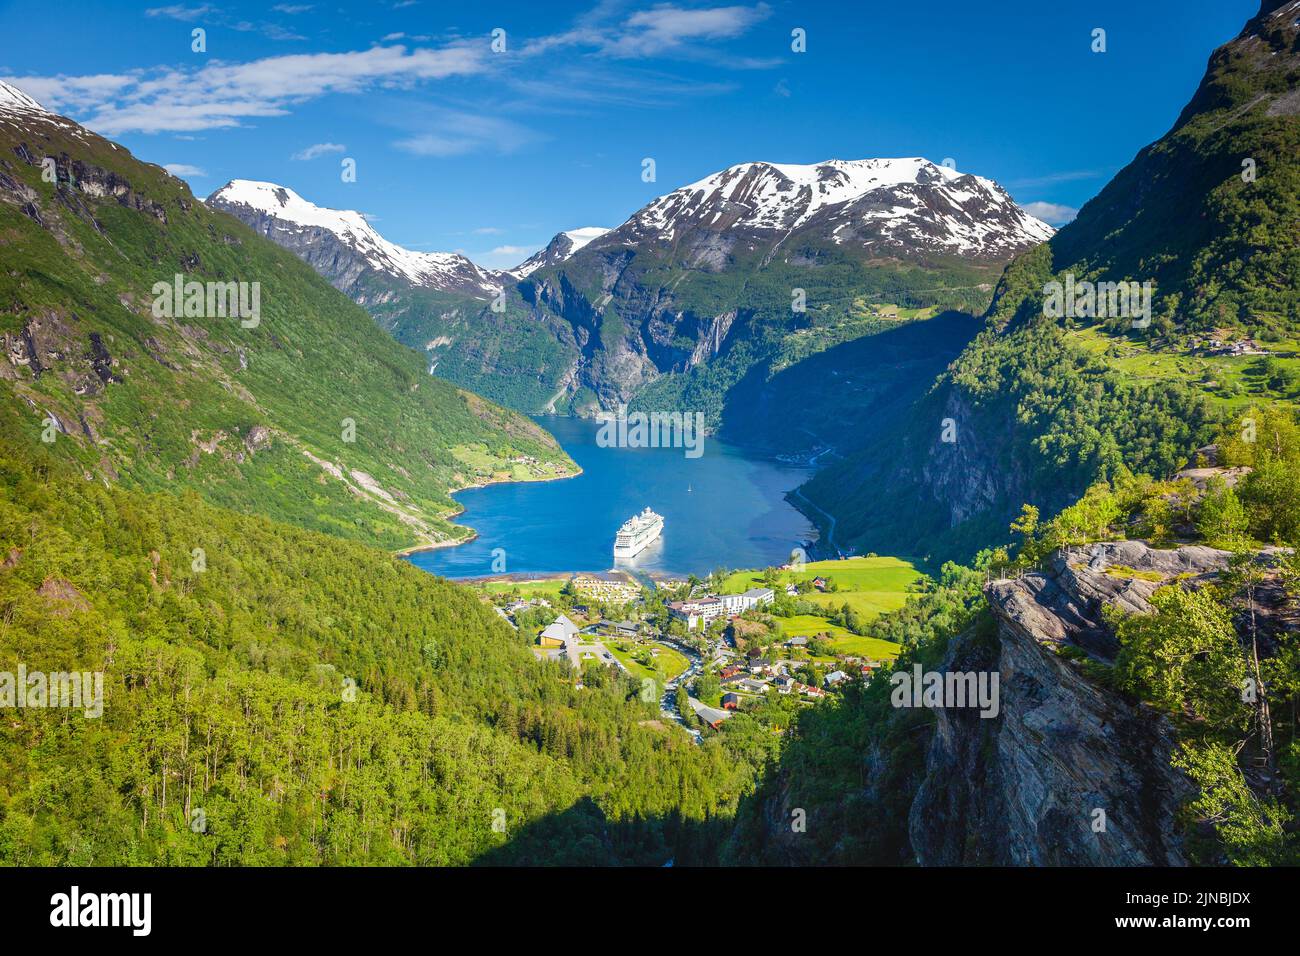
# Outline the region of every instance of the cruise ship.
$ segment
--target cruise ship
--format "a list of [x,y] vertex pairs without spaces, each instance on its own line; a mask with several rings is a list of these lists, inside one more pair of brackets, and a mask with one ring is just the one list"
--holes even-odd
[[614,558],[633,558],[660,537],[663,526],[663,517],[646,507],[641,513],[627,520],[619,530],[615,540]]

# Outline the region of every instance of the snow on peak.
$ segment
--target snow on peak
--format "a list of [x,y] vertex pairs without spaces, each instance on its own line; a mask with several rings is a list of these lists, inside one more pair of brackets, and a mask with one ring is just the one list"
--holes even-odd
[[589,226],[563,232],[556,235],[549,244],[512,269],[506,271],[517,279],[524,279],[538,269],[565,260],[596,239],[611,231],[609,228]]
[[[979,250],[992,242],[1042,242],[1054,233],[1050,226],[1024,213],[996,183],[920,157],[831,161],[807,165],[751,162],[734,165],[658,198],[639,211],[625,224],[638,232],[654,231],[671,241],[680,223],[699,225],[725,221],[731,226],[790,233],[818,216],[843,214],[884,224],[894,220],[936,218],[935,208],[921,199],[920,190],[934,189],[942,194],[945,208],[938,214],[940,233],[929,230],[929,241],[964,251]],[[996,207],[1008,222],[999,227],[980,222],[981,217],[962,213],[966,207]]]
[[443,288],[453,284],[469,283],[485,293],[495,295],[501,288],[499,281],[463,256],[455,253],[421,252],[406,249],[383,238],[360,212],[320,207],[302,197],[291,189],[274,183],[245,180],[234,180],[209,196],[207,203],[240,205],[274,218],[307,229],[325,229],[355,249],[376,270],[405,279],[416,285]]
[[568,254],[571,255],[602,235],[610,231],[608,228],[590,226],[568,231],[561,233],[568,238],[572,244]]
[[4,81],[0,81],[0,112],[22,112],[49,113],[36,100],[18,88]]

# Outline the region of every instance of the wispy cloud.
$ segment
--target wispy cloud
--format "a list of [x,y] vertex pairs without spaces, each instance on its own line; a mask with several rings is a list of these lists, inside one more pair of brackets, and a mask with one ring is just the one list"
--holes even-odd
[[1032,216],[1052,225],[1061,225],[1071,221],[1077,216],[1079,209],[1065,205],[1041,201],[1021,204],[1021,208]]
[[182,21],[190,21],[203,16],[213,11],[213,7],[206,4],[194,6],[186,6],[182,4],[175,4],[166,6],[146,9],[145,16],[152,18],[164,18]]
[[274,11],[288,15],[297,15],[308,11],[313,8],[313,4],[278,4],[270,8]]
[[405,46],[377,46],[365,51],[274,56],[240,64],[217,61],[196,69],[158,68],[119,75],[32,77],[14,77],[11,82],[45,102],[46,107],[88,113],[83,122],[107,136],[133,132],[189,131],[239,126],[249,119],[287,114],[292,106],[327,94],[364,92],[380,86],[401,87],[424,81],[482,73],[486,54],[482,45],[459,41],[440,48],[408,50]]
[[340,153],[346,150],[346,145],[329,142],[314,144],[292,155],[291,159],[301,161],[309,161],[331,153]]
[[202,168],[188,164],[179,163],[163,164],[163,167],[171,176],[180,177],[190,176],[197,177],[205,177],[207,174]]
[[1099,178],[1106,174],[1102,171],[1096,170],[1076,170],[1047,174],[1042,176],[1025,178],[1011,181],[1006,184],[1007,188],[1015,189],[1022,188],[1036,188],[1069,182],[1090,180]]
[[438,157],[455,156],[484,151],[510,153],[540,138],[539,134],[522,125],[503,118],[456,110],[430,109],[423,113],[424,128],[412,131],[410,135],[393,143],[396,148],[415,155]]
[[[767,4],[702,7],[663,3],[628,14],[620,2],[607,2],[580,16],[568,30],[511,43],[509,57],[492,54],[487,37],[459,37],[434,46],[410,36],[407,43],[380,42],[369,49],[274,56],[243,62],[194,58],[193,65],[164,65],[111,74],[4,77],[53,109],[65,112],[104,135],[181,133],[246,126],[257,120],[288,115],[303,104],[327,95],[372,94],[417,88],[448,79],[478,77],[499,87],[491,112],[469,102],[444,107],[431,123],[402,125],[409,132],[394,145],[418,156],[453,156],[484,149],[508,152],[544,138],[508,116],[584,109],[598,104],[669,108],[681,99],[729,92],[735,83],[684,78],[642,62],[662,58],[710,59],[721,69],[768,65],[742,57],[730,57],[710,46],[738,38],[772,14]],[[276,25],[231,20],[212,4],[177,4],[147,9],[147,16],[183,20],[204,17],[238,31],[256,30],[280,40],[300,36]],[[282,3],[271,9],[287,15],[307,11],[311,4]],[[520,58],[532,61],[523,69]]]

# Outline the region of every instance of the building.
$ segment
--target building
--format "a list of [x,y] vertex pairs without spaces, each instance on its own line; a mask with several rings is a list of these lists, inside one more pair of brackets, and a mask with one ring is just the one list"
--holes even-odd
[[782,675],[775,679],[774,684],[779,693],[784,694],[789,694],[794,687],[795,681],[789,675]]
[[538,643],[544,646],[555,647],[565,645],[578,634],[579,630],[577,626],[563,614],[561,614],[539,634]]
[[698,717],[714,730],[718,729],[723,721],[733,716],[733,712],[707,706],[697,699],[693,698],[688,698],[689,705]]
[[774,599],[774,591],[769,588],[754,588],[739,594],[728,594],[718,595],[717,599],[721,601],[728,616],[735,616],[755,607],[771,604]]
[[722,696],[721,701],[723,708],[727,710],[735,710],[739,708],[740,698],[736,693],[727,693]]
[[836,670],[826,675],[824,679],[824,685],[828,688],[833,687],[842,682],[848,679],[848,674],[841,670]]
[[805,636],[797,636],[789,639],[785,642],[786,646],[793,648],[807,647],[809,642],[809,638]]
[[672,602],[667,605],[670,615],[686,622],[688,630],[694,630],[698,625],[706,627],[712,621],[722,616],[725,612],[725,605],[716,597],[711,596],[703,598]]
[[750,678],[744,678],[735,682],[737,687],[751,693],[764,693],[767,689],[769,685],[767,681],[757,680]]
[[625,572],[609,572],[575,574],[571,581],[573,588],[580,593],[587,595],[605,603],[628,603],[638,598],[641,593],[640,585]]

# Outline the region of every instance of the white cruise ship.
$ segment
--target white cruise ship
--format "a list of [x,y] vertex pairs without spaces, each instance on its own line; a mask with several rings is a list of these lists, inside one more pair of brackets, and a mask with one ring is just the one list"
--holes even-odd
[[648,507],[639,514],[627,520],[618,531],[614,546],[614,558],[633,558],[660,537],[663,526],[663,518]]

